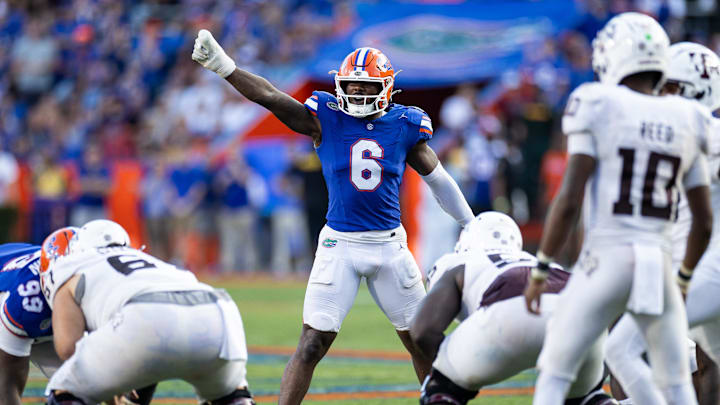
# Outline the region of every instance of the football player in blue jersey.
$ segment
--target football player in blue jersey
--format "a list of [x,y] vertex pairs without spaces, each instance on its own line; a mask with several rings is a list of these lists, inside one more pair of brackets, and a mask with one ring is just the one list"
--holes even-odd
[[422,109],[391,103],[395,72],[387,57],[375,48],[359,48],[349,54],[335,73],[336,95],[315,91],[304,105],[276,88],[263,78],[238,68],[207,30],[201,30],[196,40],[192,58],[204,67],[223,77],[248,99],[265,107],[292,130],[311,137],[320,160],[329,192],[327,223],[319,237],[319,243],[305,296],[302,334],[296,351],[287,365],[282,380],[279,401],[280,405],[299,404],[308,390],[314,368],[328,350],[353,302],[361,280],[365,278],[371,294],[396,329],[398,335],[411,355],[420,382],[431,369],[431,361],[415,349],[408,331],[411,320],[425,294],[421,274],[407,246],[405,232],[400,222],[399,190],[406,163],[419,173],[432,190],[441,207],[463,226],[475,217],[458,186],[443,168],[434,152],[426,143],[433,131],[430,119]]
[[[28,376],[30,360],[48,377],[59,367],[62,362],[55,353],[52,340],[51,311],[42,293],[39,272],[41,257],[41,246],[19,243],[0,244],[0,324],[0,404],[19,405]],[[71,238],[77,228],[64,228],[59,231],[66,232]]]

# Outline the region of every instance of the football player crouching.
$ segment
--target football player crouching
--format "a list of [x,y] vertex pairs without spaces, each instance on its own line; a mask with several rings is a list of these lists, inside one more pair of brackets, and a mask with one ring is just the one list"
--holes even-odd
[[[62,363],[55,353],[52,341],[51,311],[41,292],[39,270],[42,262],[46,257],[41,257],[41,246],[22,243],[7,243],[0,246],[0,324],[0,399],[0,404],[21,405],[21,397],[28,378],[30,361],[37,366],[48,379]],[[47,238],[67,243],[76,233],[79,228],[67,227],[54,232]]]
[[130,247],[127,232],[113,221],[97,220],[83,226],[69,248],[56,253],[51,245],[42,252],[52,259],[41,270],[43,292],[52,307],[55,349],[64,362],[48,383],[48,404],[81,405],[112,401],[115,397],[136,387],[147,387],[166,379],[181,379],[193,385],[200,399],[211,405],[247,405],[255,404],[247,388],[246,373],[247,351],[240,313],[227,293],[199,282],[191,272],[179,269],[141,251]]
[[[430,376],[424,381],[420,404],[464,404],[474,397],[482,387],[502,381],[526,369],[534,367],[543,342],[545,327],[555,305],[558,292],[563,289],[570,275],[559,266],[553,264],[549,275],[547,289],[542,298],[544,310],[541,316],[530,315],[525,309],[523,292],[531,270],[536,262],[534,256],[522,250],[522,236],[518,227],[510,217],[498,212],[486,212],[479,215],[462,231],[454,252],[441,258],[428,276],[428,293],[411,327],[412,340],[427,356],[435,359]],[[570,392],[567,404],[617,404],[601,388],[604,378],[602,346],[599,341],[592,348]],[[444,332],[454,318],[462,323],[446,338]]]

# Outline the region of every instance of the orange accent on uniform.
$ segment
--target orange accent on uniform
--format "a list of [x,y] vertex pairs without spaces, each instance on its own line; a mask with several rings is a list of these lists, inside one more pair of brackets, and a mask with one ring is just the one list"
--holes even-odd
[[425,128],[420,128],[419,131],[420,132],[426,133],[432,135],[433,133],[433,132]]
[[13,319],[7,309],[7,305],[6,303],[3,307],[3,310],[8,320],[16,327],[20,329],[24,330],[23,326]]

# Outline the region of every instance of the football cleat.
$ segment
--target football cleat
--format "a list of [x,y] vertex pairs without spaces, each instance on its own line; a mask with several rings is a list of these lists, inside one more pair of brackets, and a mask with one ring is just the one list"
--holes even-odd
[[[398,91],[393,91],[395,72],[389,60],[382,52],[374,48],[364,47],[359,48],[347,55],[341,65],[339,70],[329,72],[335,74],[336,94],[339,109],[349,115],[360,118],[383,111],[390,104],[392,95]],[[379,84],[380,92],[375,95],[346,95],[346,90],[348,82],[366,82]]]

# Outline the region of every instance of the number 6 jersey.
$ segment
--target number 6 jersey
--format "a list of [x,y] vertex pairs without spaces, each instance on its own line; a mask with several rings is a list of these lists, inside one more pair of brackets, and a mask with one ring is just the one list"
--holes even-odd
[[161,291],[179,291],[202,290],[212,291],[211,287],[197,281],[196,277],[189,271],[179,269],[139,250],[127,247],[110,247],[85,250],[61,257],[43,274],[43,290],[48,302],[52,303],[57,290],[75,274],[82,275],[75,290],[75,300],[79,303],[85,317],[88,330],[92,331],[109,321],[113,315],[131,298],[142,293]]
[[606,85],[598,83],[588,83],[577,88],[569,98],[562,123],[564,133],[568,135],[568,153],[590,155],[597,160],[594,174],[587,183],[584,210],[587,241],[615,243],[622,242],[647,242],[660,245],[665,251],[670,251],[670,235],[672,222],[677,218],[680,184],[687,190],[710,183],[705,153],[713,120],[709,111],[698,103],[676,96],[650,96],[632,90],[622,85]]
[[335,97],[328,93],[316,91],[305,103],[306,108],[319,119],[322,129],[322,140],[316,151],[321,161],[323,173],[329,192],[329,205],[326,219],[329,227],[337,231],[348,232],[394,229],[400,225],[399,189],[404,171],[408,151],[420,141],[430,139],[433,131],[430,119],[422,109],[392,103],[382,117],[372,120],[352,117],[340,111]]

